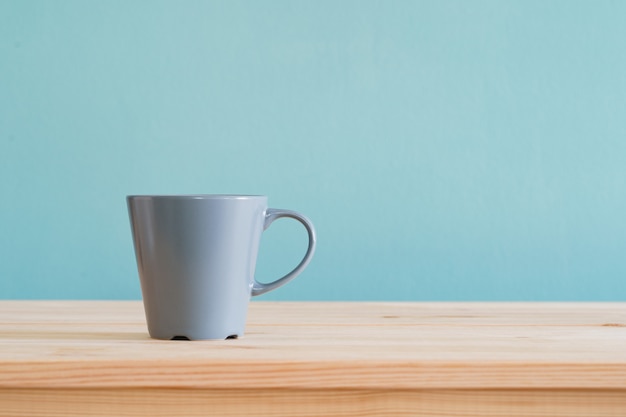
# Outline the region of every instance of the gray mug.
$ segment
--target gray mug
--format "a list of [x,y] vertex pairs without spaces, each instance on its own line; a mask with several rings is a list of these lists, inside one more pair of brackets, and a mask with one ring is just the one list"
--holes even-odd
[[[307,266],[315,251],[316,239],[314,227],[306,217],[294,211],[268,208],[266,196],[237,195],[147,195],[143,196],[128,196],[127,201],[138,269],[149,334],[155,339],[218,339],[235,338],[243,335],[250,298],[272,290],[292,280]],[[301,262],[288,275],[269,283],[260,283],[254,277],[257,255],[262,232],[275,220],[284,217],[293,218],[302,223],[308,232],[308,248]]]

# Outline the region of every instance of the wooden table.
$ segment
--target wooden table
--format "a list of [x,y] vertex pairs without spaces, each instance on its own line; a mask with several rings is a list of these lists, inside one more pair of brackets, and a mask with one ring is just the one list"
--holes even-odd
[[71,301],[0,301],[0,416],[239,416],[402,416],[457,417],[510,416],[521,417],[626,416],[626,303],[414,303],[252,302],[245,337],[236,340],[214,341],[161,341],[148,339],[141,302]]

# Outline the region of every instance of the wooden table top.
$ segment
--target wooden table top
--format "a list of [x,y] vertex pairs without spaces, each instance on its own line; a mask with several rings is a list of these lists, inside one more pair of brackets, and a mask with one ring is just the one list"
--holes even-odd
[[253,389],[262,386],[266,388],[433,389],[626,389],[626,303],[443,303],[348,302],[251,302],[245,337],[234,340],[214,341],[159,341],[148,337],[141,301],[0,301],[0,388],[76,388],[129,387]]

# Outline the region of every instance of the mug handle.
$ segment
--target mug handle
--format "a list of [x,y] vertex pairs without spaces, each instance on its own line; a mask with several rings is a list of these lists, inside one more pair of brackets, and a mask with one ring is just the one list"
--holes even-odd
[[307,251],[300,263],[290,272],[281,278],[269,283],[262,283],[254,279],[251,295],[256,296],[260,295],[275,289],[289,282],[303,271],[310,261],[315,251],[316,245],[316,233],[312,222],[305,216],[295,211],[270,208],[266,210],[264,226],[264,231],[276,220],[280,218],[291,218],[297,220],[306,228],[309,239]]

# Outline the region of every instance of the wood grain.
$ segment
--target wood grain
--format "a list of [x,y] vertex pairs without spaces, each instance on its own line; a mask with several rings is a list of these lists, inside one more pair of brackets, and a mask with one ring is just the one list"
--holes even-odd
[[622,417],[626,408],[626,396],[623,391],[603,391],[587,393],[578,391],[538,390],[513,391],[463,390],[434,390],[416,391],[394,390],[348,390],[344,389],[328,390],[242,390],[148,389],[76,389],[64,390],[26,389],[10,389],[0,390],[0,416],[7,417],[101,417],[110,416],[125,417],[146,416],[163,417],[167,416],[186,417],[217,416],[222,417],[242,416],[275,417],[321,416],[340,417],[402,416],[439,417],[483,417],[496,416],[519,417]]
[[[626,303],[415,303],[251,302],[246,335],[238,340],[212,341],[161,341],[149,339],[140,301],[0,301],[0,415],[45,415],[46,410],[70,416],[63,405],[73,400],[81,415],[207,415],[207,410],[218,410],[218,415],[246,415],[245,406],[256,415],[326,415],[349,416],[402,415],[453,416],[504,415],[524,416],[573,415],[626,416]],[[596,414],[575,414],[587,410]]]

